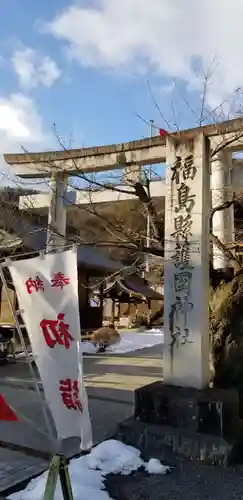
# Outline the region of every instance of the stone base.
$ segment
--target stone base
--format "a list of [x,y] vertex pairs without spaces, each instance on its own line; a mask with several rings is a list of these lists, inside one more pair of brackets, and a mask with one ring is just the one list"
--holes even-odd
[[118,430],[118,437],[127,443],[138,446],[144,454],[160,451],[165,445],[170,447],[175,452],[189,458],[199,460],[205,463],[225,465],[239,459],[237,450],[242,448],[239,444],[239,436],[242,436],[242,422],[239,418],[239,407],[238,396],[236,392],[208,388],[201,390],[164,385],[162,382],[156,382],[135,391],[135,412],[133,417],[120,424]]

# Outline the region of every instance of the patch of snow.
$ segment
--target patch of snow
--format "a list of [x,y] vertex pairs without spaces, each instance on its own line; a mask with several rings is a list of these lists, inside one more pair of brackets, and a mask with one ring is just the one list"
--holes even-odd
[[[105,490],[104,482],[105,478],[99,470],[88,470],[79,463],[82,458],[71,461],[69,466],[69,470],[73,494],[75,499],[86,500],[90,500],[93,498],[99,500],[109,500],[110,496]],[[48,473],[47,471],[38,478],[31,480],[25,490],[11,494],[8,498],[12,500],[43,500],[43,499]],[[63,499],[61,487],[59,479],[58,480],[54,500],[59,500]]]
[[[162,327],[161,329],[155,328],[157,329],[145,330],[134,331],[128,330],[123,330],[119,332],[120,334],[121,340],[117,343],[110,346],[106,349],[105,353],[123,354],[136,351],[142,349],[152,347],[156,345],[164,344],[164,331]],[[97,348],[90,342],[86,341],[87,342],[82,342],[82,351],[85,355],[85,353],[93,353],[97,352]]]
[[[26,356],[25,352],[21,351],[15,354],[16,359],[22,359],[26,358]],[[32,359],[33,357],[31,352],[28,353],[28,357],[30,360],[30,358]]]
[[109,440],[101,443],[94,448],[90,454],[84,457],[86,460],[86,464],[88,468],[101,470],[104,475],[111,473],[116,474],[128,475],[132,472],[138,469],[144,465],[144,463],[140,456],[140,451],[135,448],[128,446],[121,442],[114,440]]
[[130,331],[124,331],[120,332],[121,338],[120,342],[111,346],[107,348],[107,352],[111,352],[115,354],[121,354],[131,352],[142,349],[152,347],[156,345],[163,344],[164,340],[164,333],[163,329],[159,330],[158,328],[153,330],[137,331],[138,332]]
[[[121,340],[117,343],[110,346],[106,349],[105,353],[123,354],[155,346],[156,345],[160,345],[164,343],[164,331],[162,327],[161,329],[155,328],[157,329],[145,330],[138,330],[134,331],[128,330],[124,330],[120,331]],[[99,350],[92,342],[88,341],[84,341],[80,343],[83,354],[94,354]],[[15,355],[17,359],[25,358],[25,352],[20,352]],[[29,359],[33,359],[31,352],[29,355]]]
[[158,459],[153,458],[149,460],[149,461],[145,466],[145,470],[150,474],[166,474],[171,471],[171,468],[162,464]]
[[88,354],[92,354],[96,353],[98,349],[92,342],[88,341],[85,341],[81,342],[81,351],[84,353]]
[[[109,473],[127,475],[136,470],[143,468],[150,474],[167,474],[171,469],[163,465],[156,459],[151,459],[147,464],[142,460],[140,455],[140,451],[135,448],[115,440],[107,440],[98,445],[87,455],[72,460],[69,465],[69,470],[74,499],[89,500],[93,498],[96,500],[109,500],[110,496],[105,489],[105,478]],[[11,500],[42,500],[45,488],[48,472],[48,470],[39,477],[32,480],[24,490],[15,493],[7,497]],[[62,500],[62,495],[60,482],[58,479],[54,500]]]

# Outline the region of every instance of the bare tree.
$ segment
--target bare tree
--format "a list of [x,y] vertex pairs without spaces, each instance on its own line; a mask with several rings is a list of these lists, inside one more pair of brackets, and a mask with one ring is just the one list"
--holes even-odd
[[[145,171],[139,172],[132,172],[121,179],[121,172],[117,171],[110,176],[90,175],[80,171],[71,150],[67,149],[55,126],[54,131],[60,148],[65,151],[67,156],[74,164],[75,178],[70,179],[71,186],[83,199],[81,204],[73,204],[69,221],[67,238],[71,241],[107,248],[117,258],[121,259],[126,263],[136,264],[140,271],[144,271],[144,263],[149,254],[151,262],[151,268],[157,269],[158,279],[162,279],[164,248],[164,205],[161,198],[156,199],[151,196],[151,180],[157,173],[152,171],[152,176]],[[212,288],[212,296],[210,306],[210,314],[214,371],[214,383],[221,387],[236,387],[243,391],[243,271],[241,261],[236,251],[236,243],[232,241],[227,245],[213,233],[211,223],[211,243],[219,248],[224,254],[231,272],[217,272],[211,263],[210,275]],[[224,137],[219,120],[222,116],[223,110],[227,108],[228,118],[233,114],[241,117],[241,109],[239,103],[235,97],[239,98],[240,88],[233,94],[233,102],[237,101],[236,110],[230,101],[225,102],[213,110],[207,108],[207,90],[211,74],[206,72],[203,85],[200,116],[195,116],[196,123],[199,127],[208,122],[215,127],[215,134],[221,134],[221,139],[212,151],[211,160],[213,161],[219,152],[241,138],[243,143],[243,127],[228,138]],[[216,212],[228,209],[232,205],[241,212],[239,217],[241,221],[243,214],[243,202],[241,196],[233,196],[231,200],[214,208],[211,213],[211,221]],[[105,191],[115,193],[117,201],[113,204],[97,202],[97,193]],[[242,245],[242,233],[240,223],[236,234],[237,246]],[[177,137],[181,137],[181,132],[174,122],[175,131],[167,131]],[[147,222],[149,217],[150,223],[150,237],[148,243],[147,232]],[[195,111],[182,95],[184,102],[194,115]],[[160,111],[160,115],[164,120],[164,113]],[[170,125],[168,119],[166,125]]]
[[[217,247],[224,254],[229,266],[225,271],[219,272],[213,268],[213,261],[210,267],[210,276],[212,291],[210,306],[210,322],[212,337],[212,354],[214,370],[213,383],[219,387],[235,387],[243,394],[243,271],[240,257],[236,254],[237,245],[242,245],[241,222],[236,229],[236,242],[231,241],[227,245],[214,234],[212,221],[216,212],[228,209],[232,205],[242,211],[240,215],[240,221],[243,216],[243,196],[233,196],[230,200],[212,209],[210,229],[211,237],[211,244]],[[80,171],[78,177],[87,183],[90,194],[90,204],[86,210],[91,211],[93,216],[98,218],[103,228],[107,227],[107,232],[114,237],[107,242],[116,249],[123,246],[134,255],[138,254],[164,257],[164,206],[152,197],[150,192],[151,180],[145,171],[142,179],[126,178],[126,183],[122,187],[118,187],[107,179],[101,182],[94,176],[90,178]],[[206,96],[210,75],[205,76],[202,95],[202,104],[198,121],[199,128],[206,121],[214,124],[216,133],[221,134],[221,141],[216,145],[211,154],[211,161],[214,161],[217,155],[236,141],[243,139],[243,127],[228,138],[222,134],[219,120],[222,116],[223,110],[227,108],[229,119],[237,113],[230,102],[223,103],[215,110],[208,110],[206,104]],[[136,217],[132,224],[132,209],[129,215],[131,225],[126,224],[127,218],[122,216],[117,209],[112,214],[104,213],[92,202],[92,194],[95,188],[105,189],[127,194],[133,192]],[[151,222],[151,240],[148,248],[146,237],[146,222],[148,215]],[[163,269],[161,260],[155,264],[158,268]],[[59,146],[64,146],[58,138]],[[98,244],[103,245],[102,237]],[[241,116],[238,106],[237,115]],[[232,99],[235,103],[235,92]],[[180,134],[179,129],[175,133]],[[135,224],[139,220],[140,224]]]

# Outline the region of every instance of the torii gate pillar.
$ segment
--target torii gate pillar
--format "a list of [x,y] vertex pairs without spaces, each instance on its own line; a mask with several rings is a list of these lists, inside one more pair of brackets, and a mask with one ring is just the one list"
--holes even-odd
[[50,185],[50,202],[48,216],[47,243],[47,250],[52,250],[64,245],[65,244],[66,230],[66,204],[65,199],[68,182],[68,175],[64,170],[63,172],[53,173],[51,178]]

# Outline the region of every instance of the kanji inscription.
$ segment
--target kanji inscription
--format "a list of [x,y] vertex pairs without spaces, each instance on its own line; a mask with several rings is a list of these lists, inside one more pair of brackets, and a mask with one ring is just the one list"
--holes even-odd
[[54,288],[60,288],[62,291],[65,286],[69,285],[70,281],[70,277],[65,276],[62,272],[58,272],[57,274],[56,272],[51,280],[51,287]]
[[63,404],[70,410],[79,411],[83,414],[83,406],[80,400],[79,390],[78,385],[78,380],[73,381],[69,378],[60,381],[59,389],[62,399]]
[[189,132],[181,135],[168,135],[166,139],[166,175],[164,265],[164,338],[163,371],[164,383],[169,385],[200,388],[208,386],[209,376],[209,350],[210,346],[209,331],[209,265],[211,254],[209,222],[211,205],[210,180],[211,143],[209,138],[200,130],[193,133]]
[[69,324],[65,323],[64,320],[65,314],[60,312],[57,316],[57,319],[43,319],[40,323],[40,327],[44,337],[46,343],[48,347],[53,348],[58,344],[65,347],[68,351],[70,349],[72,341],[74,340],[72,336],[69,331]]
[[36,292],[40,291],[44,291],[44,284],[42,280],[37,276],[34,279],[30,277],[25,283],[27,292],[30,296],[34,290]]
[[43,291],[43,293],[48,286],[54,289],[54,288],[62,290],[68,285],[70,284],[70,277],[66,276],[62,272],[58,272],[53,275],[53,276],[50,281],[46,281],[45,287],[43,280],[38,276],[33,277],[35,278],[30,277],[26,280],[25,284],[27,292],[30,296],[33,292]]
[[176,198],[174,206],[174,217],[173,221],[174,229],[170,236],[175,243],[174,252],[171,256],[171,261],[175,269],[173,286],[175,295],[175,302],[170,305],[169,316],[169,326],[171,338],[170,348],[171,356],[171,362],[173,359],[174,349],[186,344],[193,342],[187,320],[190,312],[194,307],[193,301],[190,299],[191,293],[191,285],[193,274],[193,266],[191,262],[191,250],[190,239],[193,233],[193,219],[192,215],[195,204],[196,193],[192,192],[191,186],[187,183],[194,180],[198,171],[194,163],[193,153],[184,157],[180,156],[176,156],[176,161],[171,167],[171,183],[175,188]]

